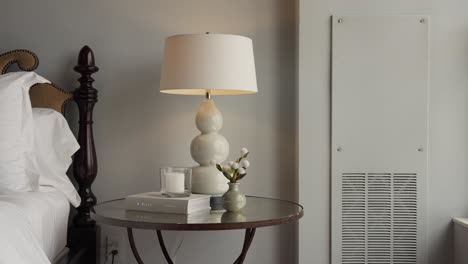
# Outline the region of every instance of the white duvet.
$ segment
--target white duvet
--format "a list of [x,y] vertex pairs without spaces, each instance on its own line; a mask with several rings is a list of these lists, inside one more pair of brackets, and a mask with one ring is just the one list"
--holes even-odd
[[26,216],[22,212],[19,206],[6,202],[0,200],[0,229],[0,264],[29,264],[33,263],[38,264],[51,264],[47,256],[41,247],[37,237],[35,235],[32,227]]
[[56,257],[58,253],[64,249],[66,245],[68,220],[70,205],[65,195],[53,188],[47,187],[41,187],[39,192],[14,193],[6,195],[0,195],[0,264],[44,263],[48,263]]

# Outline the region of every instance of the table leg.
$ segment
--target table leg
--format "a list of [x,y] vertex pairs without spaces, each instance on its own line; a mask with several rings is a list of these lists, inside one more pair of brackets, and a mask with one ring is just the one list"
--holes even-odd
[[144,264],[144,263],[139,254],[135,244],[132,228],[127,228],[127,232],[131,248],[133,254],[138,263],[139,264]]
[[162,251],[165,258],[168,263],[169,264],[174,264],[174,263],[170,257],[166,248],[165,245],[162,235],[162,234],[160,230],[156,230],[157,235],[160,246]]
[[[243,264],[250,246],[253,240],[257,228],[248,228],[245,232],[244,242],[241,253],[234,263],[235,264]],[[144,264],[144,263],[139,254],[135,243],[132,228],[127,228],[127,232],[132,252],[135,258],[139,264]],[[168,264],[175,264],[170,257],[166,248],[162,234],[160,230],[156,230],[157,235],[160,246],[164,256]]]
[[243,264],[246,257],[246,255],[254,237],[256,230],[256,228],[247,228],[245,232],[244,242],[241,254],[239,256],[234,263],[235,264]]

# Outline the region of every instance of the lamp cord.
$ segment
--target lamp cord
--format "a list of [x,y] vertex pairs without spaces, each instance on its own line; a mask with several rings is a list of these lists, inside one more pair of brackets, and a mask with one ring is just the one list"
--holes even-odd
[[177,246],[172,257],[173,257],[173,260],[175,264],[176,262],[177,255],[179,251],[179,250],[181,247],[184,241],[185,236],[183,232],[181,235],[182,235],[182,239],[181,237],[180,241]]
[[118,250],[115,250],[115,249],[111,251],[112,257],[111,263],[114,264],[114,260],[116,255],[118,254]]

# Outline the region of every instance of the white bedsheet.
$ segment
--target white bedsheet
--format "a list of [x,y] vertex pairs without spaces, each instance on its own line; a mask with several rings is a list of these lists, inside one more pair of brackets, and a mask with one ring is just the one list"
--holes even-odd
[[[16,252],[24,256],[24,260],[20,261],[13,255],[4,248],[0,246],[0,263],[50,263],[48,260],[52,260],[66,245],[67,235],[67,229],[70,206],[68,201],[64,194],[51,188],[41,188],[41,192],[30,192],[16,193],[5,195],[0,195],[0,210],[1,214],[0,221],[0,244],[9,244],[17,249]],[[34,254],[34,261],[28,258]],[[45,262],[40,261],[46,255]],[[15,261],[7,257],[14,257]],[[29,243],[24,243],[25,239]]]

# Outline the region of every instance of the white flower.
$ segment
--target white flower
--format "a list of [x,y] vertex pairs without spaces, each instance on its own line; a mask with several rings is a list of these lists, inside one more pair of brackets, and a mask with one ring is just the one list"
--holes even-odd
[[211,161],[210,159],[210,165],[216,165],[216,160],[212,159]]
[[248,149],[244,147],[240,149],[242,150],[240,152],[243,157],[245,155],[249,152]]
[[242,160],[240,164],[240,166],[244,168],[248,168],[250,166],[250,162],[247,160]]
[[243,168],[239,168],[238,172],[241,176],[242,175],[246,173],[246,170]]
[[231,171],[231,167],[227,165],[224,165],[223,167],[223,171],[226,172],[230,172]]
[[235,163],[231,165],[232,169],[239,169],[240,166],[239,163]]
[[234,161],[230,161],[229,160],[228,165],[232,167],[235,162]]

